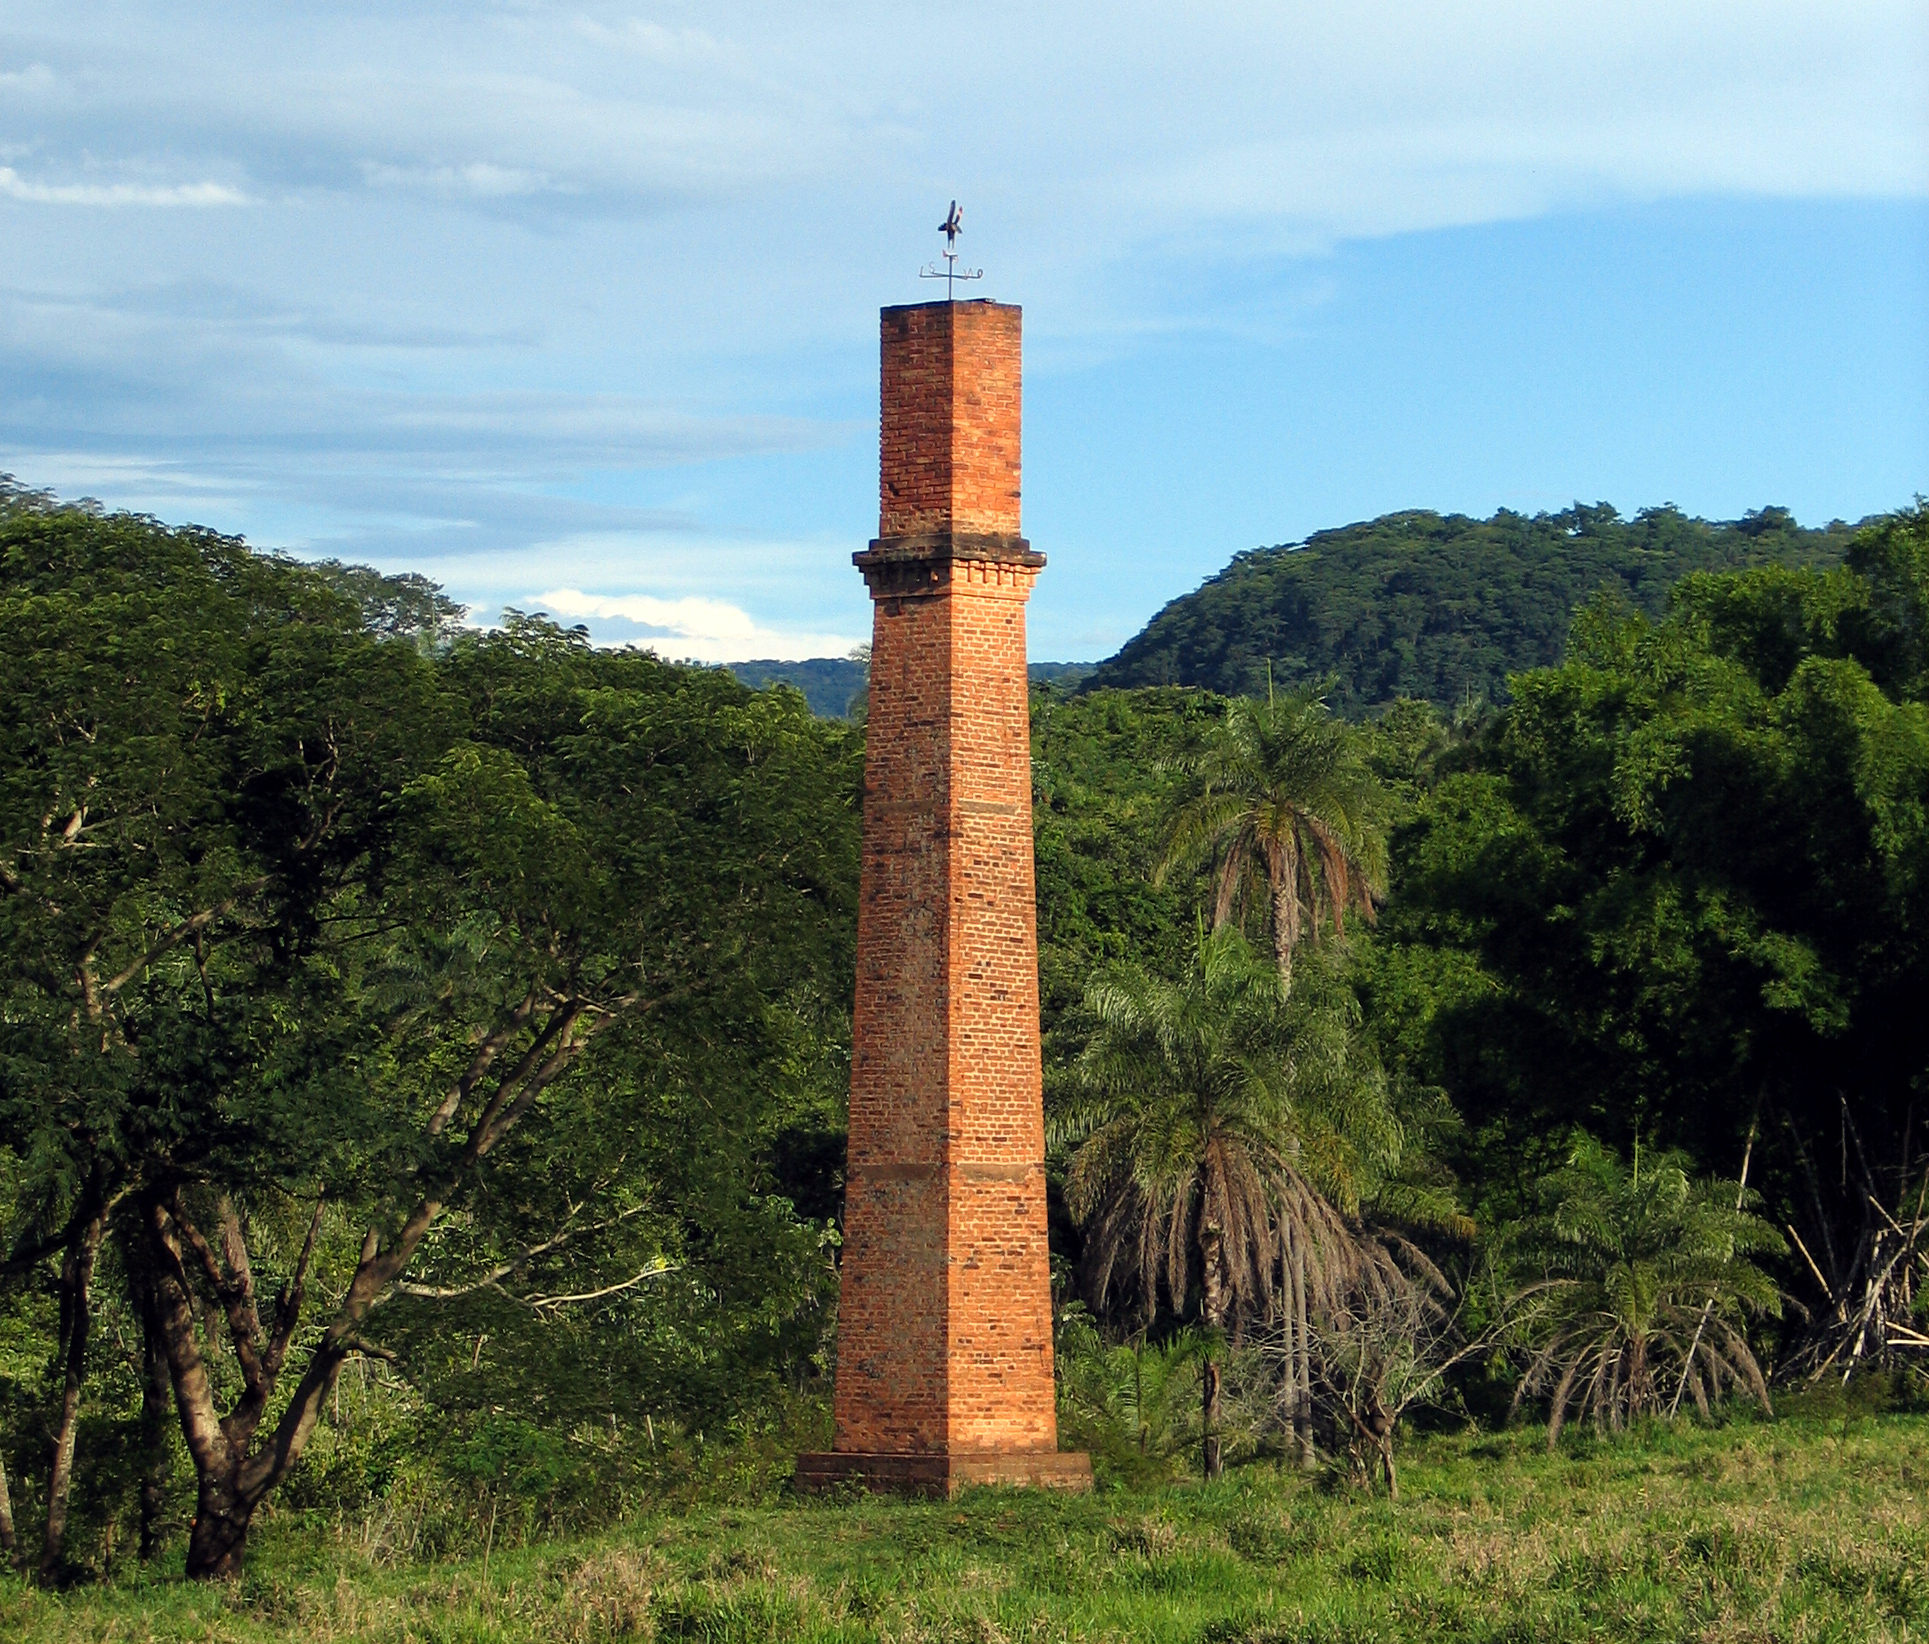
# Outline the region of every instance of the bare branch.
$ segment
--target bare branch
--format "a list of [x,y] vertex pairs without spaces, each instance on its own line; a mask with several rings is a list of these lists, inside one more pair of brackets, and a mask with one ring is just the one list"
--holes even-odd
[[[635,1205],[606,1220],[581,1228],[565,1227],[549,1239],[529,1247],[470,1282],[455,1286],[430,1286],[397,1281],[390,1286],[390,1295],[437,1301],[459,1299],[486,1289],[499,1289],[501,1282],[534,1260],[573,1241],[620,1224],[642,1211],[646,1206]],[[532,1299],[530,1305],[542,1305],[541,1301]]]
[[629,1279],[594,1291],[558,1296],[534,1296],[524,1299],[529,1307],[538,1311],[558,1308],[567,1305],[599,1299],[629,1290],[654,1278],[681,1271],[684,1264],[678,1263],[650,1263]]
[[318,1197],[296,1268],[276,1300],[276,1330],[264,1355],[264,1369],[271,1380],[279,1376],[304,1302],[306,1280],[323,1216],[324,1200]]
[[135,961],[99,988],[102,993],[111,996],[142,973],[148,966],[231,912],[244,897],[254,895],[270,883],[265,877],[251,882],[222,903],[189,917],[165,933]]
[[1829,1302],[1833,1304],[1836,1299],[1834,1292],[1822,1274],[1813,1257],[1791,1223],[1786,1223],[1785,1227],[1796,1247],[1800,1252]]

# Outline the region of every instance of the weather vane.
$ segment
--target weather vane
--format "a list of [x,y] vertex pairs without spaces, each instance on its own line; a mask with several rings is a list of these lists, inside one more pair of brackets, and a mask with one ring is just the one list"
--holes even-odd
[[958,269],[957,264],[958,255],[956,247],[962,224],[962,211],[955,198],[951,203],[946,219],[939,227],[946,237],[945,267],[941,270],[934,261],[921,268],[920,278],[944,278],[947,283],[947,301],[953,300],[953,287],[955,282],[979,279],[983,277],[983,269]]

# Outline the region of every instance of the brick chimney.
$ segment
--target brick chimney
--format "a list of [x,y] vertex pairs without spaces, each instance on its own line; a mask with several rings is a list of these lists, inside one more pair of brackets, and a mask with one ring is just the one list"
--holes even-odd
[[855,558],[874,600],[850,1121],[833,1451],[800,1457],[797,1480],[804,1489],[841,1480],[947,1494],[972,1481],[1089,1487],[1089,1458],[1057,1450],[1046,1216],[1024,604],[1044,560],[1020,535],[1021,309],[987,302],[942,302],[883,309],[879,537]]

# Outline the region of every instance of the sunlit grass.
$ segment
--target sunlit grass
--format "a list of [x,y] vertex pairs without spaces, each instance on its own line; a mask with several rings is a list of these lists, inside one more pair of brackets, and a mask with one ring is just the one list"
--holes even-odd
[[1661,1639],[1754,1640],[1898,1639],[1929,1637],[1929,1417],[1888,1416],[1664,1431],[1605,1442],[1582,1434],[1549,1457],[1535,1433],[1425,1438],[1406,1451],[1399,1504],[1268,1465],[1234,1470],[1221,1484],[1073,1497],[981,1491],[952,1504],[855,1499],[704,1509],[644,1518],[608,1534],[438,1564],[387,1568],[351,1551],[340,1537],[267,1524],[242,1584],[208,1589],[165,1578],[48,1594],[0,1583],[0,1638],[40,1641],[390,1641],[431,1644],[669,1638],[723,1641],[1277,1641]]

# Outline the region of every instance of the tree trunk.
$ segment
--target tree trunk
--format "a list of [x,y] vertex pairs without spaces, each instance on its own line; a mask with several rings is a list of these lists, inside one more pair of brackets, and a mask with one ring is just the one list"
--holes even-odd
[[139,1496],[139,1559],[144,1564],[150,1562],[158,1551],[166,1499],[170,1459],[169,1430],[171,1391],[166,1356],[149,1286],[142,1277],[140,1307],[143,1329],[142,1408],[140,1422],[141,1470]]
[[1203,1474],[1209,1480],[1219,1478],[1223,1471],[1220,1439],[1218,1434],[1221,1392],[1221,1370],[1216,1358],[1209,1357],[1203,1366],[1202,1391],[1204,1436],[1202,1450]]
[[64,1372],[61,1407],[52,1450],[45,1535],[39,1568],[43,1580],[53,1577],[61,1566],[71,1493],[72,1471],[88,1341],[91,1329],[91,1285],[106,1218],[98,1214],[80,1228],[64,1256],[60,1283]]
[[1298,1434],[1298,1389],[1296,1343],[1297,1318],[1294,1303],[1294,1277],[1293,1252],[1298,1236],[1288,1220],[1282,1227],[1285,1249],[1283,1266],[1284,1292],[1282,1316],[1283,1332],[1283,1362],[1282,1393],[1279,1405],[1284,1427],[1296,1445]]
[[1276,964],[1280,975],[1282,998],[1290,994],[1294,953],[1299,939],[1300,930],[1298,886],[1299,860],[1297,841],[1289,835],[1268,863],[1272,908],[1272,926]]
[[[274,1336],[263,1343],[251,1301],[231,1280],[247,1266],[238,1228],[223,1229],[224,1244],[229,1241],[229,1334],[249,1387],[228,1418],[221,1417],[198,1336],[196,1298],[188,1286],[181,1251],[197,1237],[165,1202],[152,1198],[146,1207],[151,1307],[181,1430],[196,1473],[199,1498],[184,1573],[195,1579],[231,1578],[240,1573],[253,1512],[300,1457],[345,1356],[341,1341],[351,1326],[339,1315],[312,1352],[308,1368],[267,1444],[255,1450],[257,1425],[274,1391],[287,1342],[298,1317],[301,1285],[320,1220],[319,1205],[297,1273],[284,1295]],[[375,1233],[370,1232],[350,1290],[350,1300],[365,1312],[366,1298],[393,1276],[376,1269]],[[196,1252],[212,1262],[204,1240]]]
[[1648,1364],[1647,1341],[1645,1335],[1637,1335],[1632,1344],[1627,1392],[1628,1414],[1631,1420],[1658,1410],[1658,1399],[1655,1395]]
[[6,1562],[10,1565],[18,1562],[18,1546],[4,1461],[4,1457],[0,1457],[0,1553],[4,1553]]
[[[1208,1215],[1201,1223],[1199,1238],[1203,1272],[1202,1310],[1207,1327],[1216,1335],[1222,1329],[1227,1302],[1223,1267],[1224,1253],[1221,1226]],[[1220,1477],[1223,1469],[1219,1434],[1221,1371],[1217,1358],[1217,1339],[1211,1341],[1202,1374],[1202,1470],[1208,1480]],[[1207,1191],[1210,1199],[1215,1189],[1209,1184]]]
[[1294,1359],[1291,1371],[1295,1378],[1295,1436],[1301,1468],[1309,1470],[1317,1466],[1313,1439],[1310,1358],[1308,1337],[1307,1280],[1304,1235],[1294,1240],[1292,1260],[1292,1303],[1296,1316]]
[[185,1569],[188,1579],[234,1579],[240,1577],[252,1516],[258,1501],[245,1499],[230,1476],[208,1476],[201,1479]]

